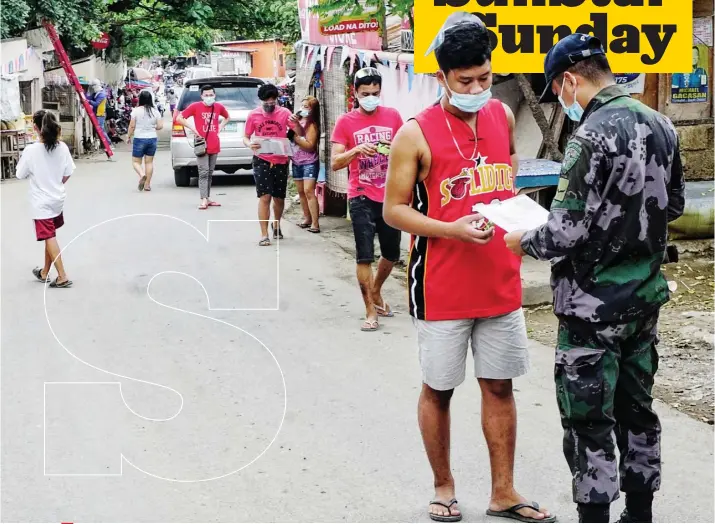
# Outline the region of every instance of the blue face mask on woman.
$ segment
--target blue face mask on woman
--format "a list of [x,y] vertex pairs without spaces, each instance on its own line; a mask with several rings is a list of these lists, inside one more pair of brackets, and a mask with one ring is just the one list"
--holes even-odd
[[452,105],[459,110],[466,113],[475,113],[482,109],[489,101],[492,98],[491,87],[478,94],[466,94],[456,93],[451,90],[445,80],[445,84],[447,85],[447,92],[451,105]]
[[561,92],[558,98],[564,110],[565,115],[573,121],[578,122],[582,119],[585,110],[581,107],[576,98],[576,88],[574,91],[574,101],[571,106],[567,106],[563,98],[563,94],[565,83],[565,77],[563,78]]

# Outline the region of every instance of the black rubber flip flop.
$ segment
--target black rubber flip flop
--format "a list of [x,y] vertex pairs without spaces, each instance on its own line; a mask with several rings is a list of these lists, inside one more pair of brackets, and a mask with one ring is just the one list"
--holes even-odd
[[73,283],[71,280],[67,280],[63,282],[58,282],[57,278],[48,285],[52,288],[67,288],[71,287]]
[[496,511],[488,509],[485,513],[489,516],[505,518],[529,523],[551,523],[556,522],[556,516],[553,515],[543,519],[538,519],[524,516],[518,513],[518,510],[526,508],[531,509],[537,512],[540,512],[540,507],[538,503],[532,502],[531,504],[525,503],[520,503],[501,511]]
[[[456,515],[443,516],[434,514],[430,512],[428,512],[430,518],[435,521],[444,522],[457,522],[462,520],[462,514]],[[459,502],[453,498],[447,503],[442,502],[437,500],[430,501],[429,505],[437,505],[441,506],[445,508],[451,512],[451,506]]]
[[272,223],[271,226],[271,230],[273,233],[273,238],[276,239],[284,239],[284,237],[280,228],[280,226],[277,230]]
[[49,278],[49,273],[44,279],[41,275],[41,268],[37,267],[32,270],[33,275],[41,282],[45,283]]
[[320,228],[316,228],[310,227],[306,230],[311,233],[318,234],[321,232]]

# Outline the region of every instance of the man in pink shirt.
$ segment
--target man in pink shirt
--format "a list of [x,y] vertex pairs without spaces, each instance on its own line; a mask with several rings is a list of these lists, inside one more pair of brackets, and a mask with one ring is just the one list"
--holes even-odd
[[[376,68],[366,67],[356,72],[354,79],[354,85],[359,108],[339,117],[335,125],[331,139],[332,144],[331,167],[335,171],[348,167],[348,194],[350,213],[356,242],[357,276],[366,309],[366,319],[361,327],[361,331],[376,331],[378,327],[378,316],[389,317],[394,314],[381,295],[382,286],[400,257],[400,231],[388,226],[383,219],[383,205],[390,145],[393,138],[404,122],[396,109],[379,106],[382,78]],[[381,255],[376,274],[373,278],[372,264],[374,260],[374,238],[376,233],[378,237]]]
[[254,156],[252,164],[258,199],[258,215],[260,223],[261,237],[259,245],[268,247],[271,243],[268,233],[268,222],[270,218],[271,199],[273,203],[274,223],[270,226],[273,231],[273,238],[283,239],[280,223],[284,208],[288,177],[289,157],[279,155],[259,153],[261,146],[252,140],[253,136],[258,137],[286,138],[289,127],[288,123],[292,113],[287,109],[276,104],[279,95],[277,87],[271,84],[264,84],[258,88],[258,97],[261,101],[261,106],[253,110],[249,115],[245,124],[244,143],[254,151]]

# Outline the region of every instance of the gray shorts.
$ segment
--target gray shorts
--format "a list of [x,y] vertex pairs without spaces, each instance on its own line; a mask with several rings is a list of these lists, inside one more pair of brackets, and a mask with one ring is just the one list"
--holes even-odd
[[474,319],[437,321],[413,320],[417,330],[420,362],[423,376],[423,382],[433,389],[442,391],[453,389],[464,381],[468,347],[471,340],[475,377],[489,379],[511,379],[525,374],[529,368],[529,360],[525,320],[522,308],[511,313],[497,317]]

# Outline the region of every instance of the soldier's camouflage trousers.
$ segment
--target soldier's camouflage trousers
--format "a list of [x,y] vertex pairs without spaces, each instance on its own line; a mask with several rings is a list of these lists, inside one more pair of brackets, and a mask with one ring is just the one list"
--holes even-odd
[[[564,430],[563,449],[573,477],[573,502],[602,504],[609,503],[619,497],[618,474],[620,470],[620,489],[625,492],[653,492],[659,490],[661,477],[660,433],[661,429],[658,417],[652,408],[652,387],[658,364],[658,356],[656,350],[658,313],[626,324],[589,323],[581,320],[564,317],[560,318],[556,353],[555,376],[558,403]],[[617,465],[613,434],[620,452],[620,466]]]

